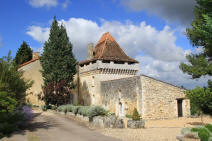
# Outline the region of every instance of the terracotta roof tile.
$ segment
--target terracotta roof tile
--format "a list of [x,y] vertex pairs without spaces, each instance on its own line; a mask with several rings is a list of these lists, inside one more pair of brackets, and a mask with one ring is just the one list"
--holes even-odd
[[36,58],[34,59],[33,59],[20,65],[19,68],[20,68],[26,65],[36,61],[40,59]]
[[92,59],[88,60],[87,60],[80,62],[81,65],[84,64],[97,60],[117,61],[129,62],[133,63],[137,63],[139,62],[135,60],[126,55],[124,51],[122,49],[109,32],[105,32],[107,33],[104,33],[98,42],[96,46],[93,51],[93,53],[94,55]]

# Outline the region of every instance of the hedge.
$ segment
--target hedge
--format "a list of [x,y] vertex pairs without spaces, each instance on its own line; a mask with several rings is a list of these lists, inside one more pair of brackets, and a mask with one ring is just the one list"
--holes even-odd
[[78,114],[85,116],[89,116],[87,117],[91,118],[95,116],[104,115],[106,114],[106,110],[103,108],[99,106],[80,106],[66,105],[62,105],[60,106],[56,109],[60,112],[71,112],[75,114],[75,115]]

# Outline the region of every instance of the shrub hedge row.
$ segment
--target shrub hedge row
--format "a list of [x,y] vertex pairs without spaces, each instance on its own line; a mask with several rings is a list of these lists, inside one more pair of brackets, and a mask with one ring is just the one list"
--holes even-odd
[[62,105],[60,106],[56,109],[60,112],[71,112],[75,114],[75,115],[78,114],[85,116],[89,116],[87,117],[91,118],[95,116],[104,115],[106,114],[106,110],[103,108],[99,106],[82,106],[66,105]]

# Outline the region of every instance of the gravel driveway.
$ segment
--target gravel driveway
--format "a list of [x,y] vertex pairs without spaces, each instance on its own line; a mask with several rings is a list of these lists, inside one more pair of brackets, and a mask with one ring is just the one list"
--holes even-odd
[[60,115],[47,112],[40,113],[42,112],[35,112],[35,117],[29,126],[28,129],[22,132],[18,132],[14,134],[9,138],[4,138],[3,141],[120,141],[120,140],[110,137],[105,136],[99,133],[94,130],[90,129],[86,126],[83,124],[69,118],[64,117]]
[[[3,139],[3,141],[176,141],[176,137],[179,133],[182,128],[187,127],[192,127],[201,122],[201,118],[181,118],[166,120],[152,120],[146,121],[145,129],[91,129],[83,123],[72,119],[65,116],[49,112],[41,112],[37,111],[35,114],[35,118],[29,126],[27,130],[14,134],[12,137]],[[204,119],[204,123],[212,123],[212,118],[207,115]]]

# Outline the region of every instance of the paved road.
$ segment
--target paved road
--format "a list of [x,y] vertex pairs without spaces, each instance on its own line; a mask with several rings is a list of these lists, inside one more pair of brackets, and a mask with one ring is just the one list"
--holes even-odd
[[65,117],[61,115],[50,113],[41,113],[37,112],[36,114],[35,112],[35,117],[27,129],[24,131],[16,133],[11,137],[3,140],[4,141],[121,141],[119,140],[111,137],[107,137],[99,133],[94,130],[88,128],[88,127],[81,123],[69,118]]

